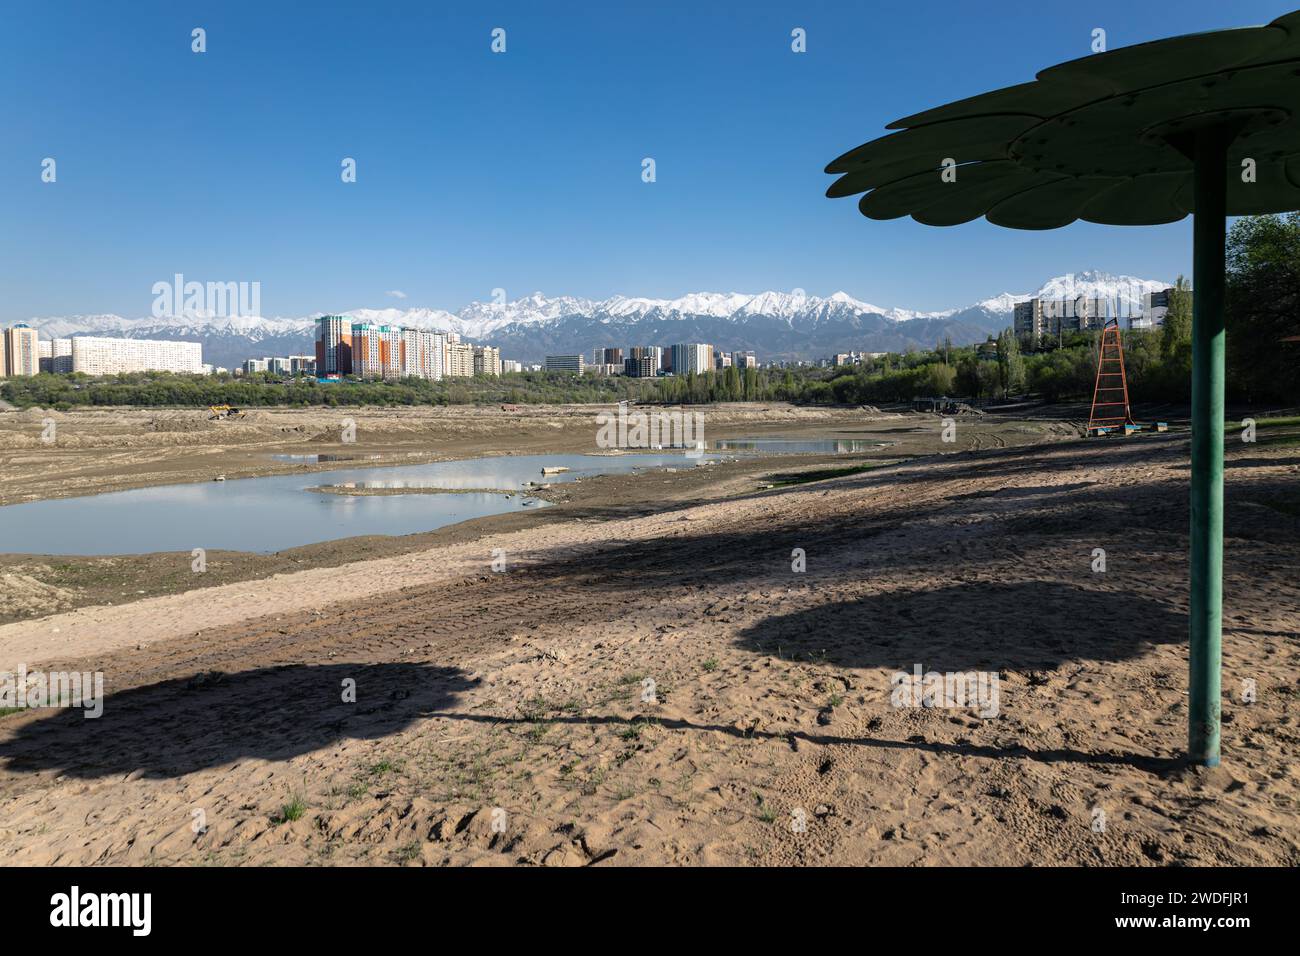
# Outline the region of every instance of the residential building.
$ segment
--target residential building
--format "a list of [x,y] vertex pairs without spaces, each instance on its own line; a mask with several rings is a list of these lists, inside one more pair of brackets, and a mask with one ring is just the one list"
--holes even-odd
[[757,368],[757,360],[754,352],[749,350],[744,351],[733,351],[731,354],[731,364],[736,367],[741,368]]
[[398,378],[401,374],[401,328],[365,322],[352,324],[352,368],[353,374],[365,379],[381,379]]
[[1171,294],[1175,292],[1174,288],[1170,287],[1159,291],[1145,294],[1143,298],[1143,314],[1130,317],[1129,328],[1134,329],[1153,329],[1162,327],[1169,308]]
[[575,355],[556,355],[546,356],[546,371],[556,371],[580,374],[584,372],[586,364],[584,358],[580,353]]
[[291,370],[291,360],[287,357],[267,357],[265,360],[268,371],[275,374],[289,374]]
[[296,356],[289,356],[289,370],[292,375],[316,375],[316,359],[312,356],[298,355]]
[[400,330],[400,345],[399,372],[402,377],[415,377],[434,380],[442,379],[444,372],[444,358],[445,346],[443,333],[406,328]]
[[1013,315],[1013,331],[1019,337],[1039,337],[1047,335],[1059,335],[1064,331],[1082,331],[1102,329],[1113,312],[1110,301],[1104,298],[1088,298],[1081,296],[1075,299],[1048,300],[1033,298],[1015,305]]
[[57,338],[50,341],[51,363],[51,371],[56,374],[65,374],[73,372],[72,343],[72,338]]
[[317,320],[317,331],[315,351],[315,366],[318,375],[346,375],[352,373],[352,321],[350,317],[339,315],[324,315]]
[[32,376],[40,373],[40,349],[37,331],[21,323],[4,331],[4,347],[3,370],[6,376]]
[[474,346],[473,351],[473,373],[477,375],[500,376],[501,372],[500,348],[489,346]]
[[731,354],[719,350],[715,354],[715,369],[720,370],[731,367],[733,362]]
[[521,362],[514,360],[507,360],[502,360],[502,370],[503,374],[512,373],[517,373],[522,372],[523,368]]
[[660,360],[658,356],[643,355],[641,356],[630,356],[625,360],[624,369],[624,374],[631,377],[642,378],[655,378],[659,373]]
[[194,342],[76,336],[71,339],[71,371],[94,375],[105,375],[146,371],[163,371],[179,373],[203,374],[202,344]]
[[714,365],[712,345],[693,343],[686,343],[672,346],[672,373],[679,376],[694,373],[699,374],[713,369]]
[[662,368],[663,362],[664,349],[656,346],[639,346],[628,349],[628,357],[624,360],[624,373],[629,376],[636,377],[656,377]]
[[270,371],[269,364],[270,360],[266,358],[251,358],[244,361],[241,365],[242,374],[249,375],[260,372],[265,372]]
[[448,341],[445,347],[445,374],[449,377],[472,377],[474,373],[474,349],[472,345],[458,341]]

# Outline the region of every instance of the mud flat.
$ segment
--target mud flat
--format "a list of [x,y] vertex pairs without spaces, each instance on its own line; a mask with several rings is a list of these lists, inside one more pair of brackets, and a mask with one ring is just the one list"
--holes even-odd
[[[844,460],[752,459],[700,470],[580,482],[567,501],[533,514],[504,516],[385,546],[354,542],[348,563],[261,566],[260,577],[0,625],[3,659],[60,670],[103,671],[109,693],[101,719],[31,709],[0,718],[0,859],[7,863],[620,865],[718,863],[1104,865],[1297,864],[1300,860],[1300,717],[1295,676],[1300,659],[1300,461],[1293,446],[1233,447],[1228,456],[1223,767],[1211,772],[1180,767],[1186,720],[1187,439],[1175,433],[1114,442],[1065,441],[933,455],[822,480],[758,490],[773,474],[843,465]],[[914,669],[997,674],[1001,694],[994,717],[967,707],[894,707],[894,676]],[[194,809],[204,809],[207,831],[191,832]],[[340,699],[345,680],[356,681],[357,703]],[[1091,570],[1096,547],[1107,552],[1106,572]]]
[[[579,452],[610,454],[596,447],[598,406],[526,407],[508,413],[494,407],[471,408],[255,410],[239,421],[212,422],[199,410],[93,410],[62,415],[32,410],[0,414],[0,494],[5,504],[169,484],[270,475],[304,475],[303,488],[314,486],[309,476],[341,468],[373,470],[376,481],[383,481],[386,467],[481,456]],[[887,460],[948,450],[1056,440],[1076,434],[1077,426],[1068,422],[1027,422],[990,418],[961,423],[955,444],[941,443],[938,417],[854,409],[799,408],[775,404],[704,406],[706,439],[735,437],[832,438],[889,446],[855,455],[783,455],[769,459],[741,453],[699,475],[693,469],[557,483],[536,495],[560,507],[565,517],[646,514],[679,504],[754,489],[766,473],[822,463]],[[436,543],[471,539],[490,527],[508,528],[551,523],[550,507],[470,521],[433,532],[351,538],[283,550],[275,554],[207,549],[204,574],[193,573],[190,547],[170,553],[89,557],[29,553],[0,555],[0,621],[32,618],[80,606],[125,602],[312,567],[332,567],[368,558],[424,550]],[[40,442],[41,422],[49,416],[55,421],[57,441],[52,447]],[[346,417],[356,425],[356,442],[339,442],[341,423]]]

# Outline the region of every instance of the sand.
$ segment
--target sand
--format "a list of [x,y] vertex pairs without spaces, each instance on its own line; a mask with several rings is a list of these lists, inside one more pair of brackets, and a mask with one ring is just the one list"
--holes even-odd
[[[0,830],[4,863],[629,865],[634,864],[1195,865],[1300,863],[1296,635],[1300,628],[1299,457],[1291,447],[1233,448],[1229,458],[1224,640],[1224,767],[1208,772],[1179,764],[1186,733],[1186,436],[1175,435],[978,450],[902,463],[849,477],[759,492],[752,474],[721,475],[708,495],[632,517],[576,509],[537,526],[491,531],[405,554],[58,614],[0,627],[4,660],[103,672],[111,694],[99,721],[71,712],[23,712],[0,719]],[[890,675],[920,665],[927,670],[996,672],[1001,688],[999,715],[986,720],[972,709],[892,707]],[[1106,571],[1093,571],[1097,547],[1106,550]],[[807,570],[791,569],[800,548]]]

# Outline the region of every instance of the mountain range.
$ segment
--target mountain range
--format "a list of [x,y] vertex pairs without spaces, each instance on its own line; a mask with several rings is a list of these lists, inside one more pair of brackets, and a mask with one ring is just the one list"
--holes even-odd
[[[436,309],[356,309],[340,313],[361,321],[459,333],[465,340],[499,346],[503,357],[530,363],[543,361],[547,354],[582,353],[589,356],[592,348],[706,342],[726,350],[754,350],[760,362],[813,360],[849,350],[880,352],[932,347],[948,337],[956,346],[978,342],[1010,325],[1015,304],[1035,297],[1052,300],[1098,297],[1116,303],[1121,315],[1142,311],[1142,295],[1169,287],[1167,282],[1089,271],[1053,277],[1032,293],[1003,293],[961,308],[935,312],[880,307],[838,292],[824,298],[794,292],[732,293],[692,293],[673,300],[619,296],[603,300],[535,294],[510,302],[474,302],[455,313]],[[203,343],[206,363],[233,368],[249,357],[313,353],[315,315],[295,318],[183,316],[131,318],[104,314],[30,318],[26,323],[48,338],[90,335],[196,341]]]

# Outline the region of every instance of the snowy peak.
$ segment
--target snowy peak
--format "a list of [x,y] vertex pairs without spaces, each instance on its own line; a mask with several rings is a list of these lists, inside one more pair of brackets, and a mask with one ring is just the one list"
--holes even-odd
[[[1144,295],[1168,287],[1167,282],[1091,270],[1052,277],[1031,294],[1003,293],[959,309],[929,312],[870,304],[839,290],[823,298],[798,290],[749,293],[694,292],[670,299],[616,295],[603,301],[570,296],[549,297],[537,291],[520,299],[470,303],[455,313],[435,308],[361,308],[342,313],[361,321],[439,331],[453,331],[472,341],[510,341],[521,334],[540,341],[565,329],[589,328],[592,322],[623,329],[608,336],[629,342],[646,332],[666,341],[683,335],[700,340],[707,322],[719,341],[774,334],[779,329],[805,336],[836,338],[841,330],[870,329],[887,348],[913,334],[929,336],[937,326],[954,323],[983,331],[995,331],[1009,325],[1015,305],[1035,296],[1049,301],[1099,297],[1118,304],[1118,315],[1142,311]],[[85,334],[227,343],[246,357],[273,348],[310,348],[317,314],[297,318],[176,316],[128,318],[113,314],[34,318],[27,320],[45,339]],[[669,326],[680,323],[680,333]]]
[[1160,280],[1151,280],[1091,270],[1078,273],[1070,273],[1048,280],[1035,294],[1036,298],[1058,300],[1084,298],[1099,298],[1136,305],[1140,309],[1144,295],[1168,288],[1171,284]]
[[982,300],[969,307],[975,309],[982,309],[991,313],[1013,312],[1015,305],[1033,298],[1033,294],[1023,294],[1003,293],[997,296]]

